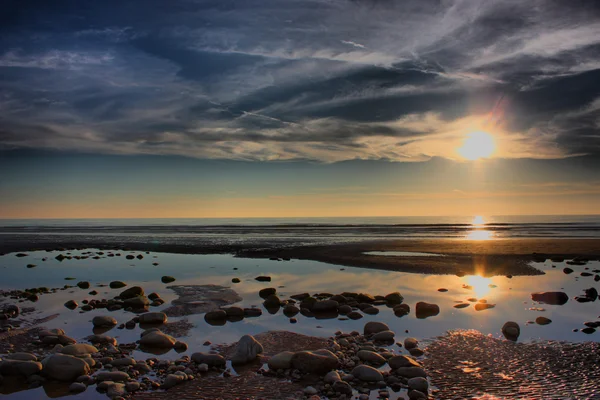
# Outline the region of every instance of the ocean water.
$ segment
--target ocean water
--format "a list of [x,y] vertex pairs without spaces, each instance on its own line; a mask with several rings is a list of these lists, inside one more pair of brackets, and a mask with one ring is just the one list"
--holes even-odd
[[221,218],[175,219],[50,219],[32,220],[10,219],[0,220],[0,235],[68,235],[83,236],[87,235],[102,236],[158,236],[187,241],[196,238],[205,242],[267,238],[304,239],[310,238],[331,241],[358,240],[366,238],[510,238],[600,238],[600,215],[569,215],[565,216],[501,216],[427,217],[359,217],[337,218],[245,218],[225,219]]

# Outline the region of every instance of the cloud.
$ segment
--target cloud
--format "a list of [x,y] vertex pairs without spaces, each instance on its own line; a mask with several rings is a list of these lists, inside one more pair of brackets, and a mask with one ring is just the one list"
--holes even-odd
[[600,91],[600,21],[596,7],[537,0],[526,3],[510,0],[491,2],[417,0],[353,2],[294,0],[283,3],[271,0],[252,5],[242,1],[181,1],[165,4],[108,1],[84,7],[80,4],[32,7],[3,25],[0,51],[0,148],[46,148],[120,154],[175,154],[193,157],[250,160],[308,160],[331,162],[354,159],[408,161],[422,161],[437,157],[455,158],[463,136],[474,129],[489,131],[497,137],[497,158],[556,158],[600,153],[598,98]]

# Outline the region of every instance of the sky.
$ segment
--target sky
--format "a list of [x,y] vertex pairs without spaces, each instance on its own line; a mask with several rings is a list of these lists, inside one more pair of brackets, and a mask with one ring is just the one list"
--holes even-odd
[[592,1],[354,0],[202,0],[36,1],[4,0],[0,6],[0,218],[251,217],[552,214],[600,214],[600,3]]

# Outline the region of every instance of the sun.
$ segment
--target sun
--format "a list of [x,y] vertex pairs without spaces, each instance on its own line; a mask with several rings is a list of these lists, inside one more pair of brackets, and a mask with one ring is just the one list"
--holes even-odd
[[488,158],[493,154],[496,148],[494,137],[489,133],[482,131],[477,131],[468,134],[464,140],[463,146],[457,149],[459,154],[466,159],[471,160],[476,160],[482,158]]

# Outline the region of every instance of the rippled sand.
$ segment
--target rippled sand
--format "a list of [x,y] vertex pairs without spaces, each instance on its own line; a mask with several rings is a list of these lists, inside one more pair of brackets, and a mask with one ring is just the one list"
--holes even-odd
[[427,359],[423,361],[433,383],[439,390],[436,394],[436,398],[445,399],[481,397],[485,398],[550,399],[600,399],[600,388],[598,384],[600,376],[600,343],[563,343],[552,341],[533,343],[515,343],[490,337],[475,331],[454,331],[430,343],[427,349]]

